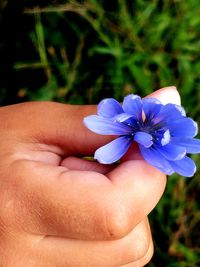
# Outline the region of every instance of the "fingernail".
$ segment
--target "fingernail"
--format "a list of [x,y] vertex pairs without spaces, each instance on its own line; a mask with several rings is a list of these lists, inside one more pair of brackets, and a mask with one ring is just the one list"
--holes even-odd
[[179,93],[176,87],[174,86],[171,86],[163,88],[157,91],[159,91],[159,97],[160,101],[164,104],[171,103],[179,105],[181,105],[181,101]]

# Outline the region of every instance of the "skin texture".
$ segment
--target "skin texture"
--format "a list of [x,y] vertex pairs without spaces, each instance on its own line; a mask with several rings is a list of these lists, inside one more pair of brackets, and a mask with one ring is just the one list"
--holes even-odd
[[[124,157],[120,165],[102,165],[96,162],[86,160],[80,157],[92,155],[97,148],[105,144],[113,138],[94,134],[84,127],[82,121],[85,116],[96,113],[96,106],[74,106],[48,102],[29,102],[0,108],[0,132],[1,136],[0,143],[0,267],[30,267],[34,266],[41,267],[135,267],[144,266],[151,258],[153,254],[153,244],[147,216],[156,205],[163,193],[166,183],[166,176],[143,161],[136,146],[132,146]],[[174,87],[159,90],[151,95],[158,98],[162,101],[180,104],[180,98]]]

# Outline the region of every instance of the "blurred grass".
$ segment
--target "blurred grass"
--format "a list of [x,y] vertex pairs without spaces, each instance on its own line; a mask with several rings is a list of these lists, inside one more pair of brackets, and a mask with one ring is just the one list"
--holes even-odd
[[[81,104],[96,103],[105,97],[114,97],[120,100],[128,93],[136,93],[143,96],[163,86],[176,85],[181,95],[183,104],[189,116],[200,122],[200,8],[199,1],[193,0],[184,1],[176,0],[161,1],[157,0],[145,1],[146,0],[127,1],[123,0],[113,1],[84,0],[86,1],[55,1],[47,5],[34,1],[24,1],[21,10],[18,15],[14,28],[12,48],[14,53],[7,53],[10,66],[5,74],[5,80],[0,89],[0,105],[32,100],[52,100],[67,103]],[[186,179],[175,175],[169,178],[166,191],[160,203],[150,216],[155,245],[155,255],[148,267],[166,266],[171,267],[195,267],[200,266],[200,176],[199,170],[192,179]],[[200,156],[195,156],[198,167],[200,167]],[[8,57],[12,55],[12,62]],[[13,5],[9,8],[13,11]]]

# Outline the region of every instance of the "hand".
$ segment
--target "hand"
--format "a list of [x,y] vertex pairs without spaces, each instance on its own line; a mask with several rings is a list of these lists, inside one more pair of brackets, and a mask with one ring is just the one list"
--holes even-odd
[[[78,156],[92,155],[96,149],[109,141],[110,137],[96,135],[85,128],[82,123],[83,117],[96,112],[96,106],[74,106],[48,102],[29,102],[0,108],[0,116],[1,120],[0,129],[0,254],[0,266],[5,267],[44,267],[94,267],[126,267],[143,266],[151,259],[153,252],[153,245],[147,216],[159,200],[164,190],[166,182],[166,176],[146,163],[135,153],[127,154],[120,166],[109,166],[82,159]],[[179,102],[179,96],[176,90],[172,88],[156,91],[153,96],[168,102]]]

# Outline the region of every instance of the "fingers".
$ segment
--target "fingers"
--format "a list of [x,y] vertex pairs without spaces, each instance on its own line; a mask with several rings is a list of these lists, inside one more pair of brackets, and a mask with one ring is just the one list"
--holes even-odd
[[[125,209],[125,213],[128,214],[128,219],[123,218],[127,225],[123,225],[124,232],[130,230],[132,225],[134,225],[138,222],[154,208],[160,199],[164,191],[166,184],[166,176],[155,168],[149,165],[143,160],[130,160],[122,163],[107,175],[114,185],[119,188],[122,193],[121,205],[123,203],[122,200],[126,199],[124,205]],[[118,208],[120,208],[120,203]]]
[[147,263],[149,263],[153,255],[154,251],[153,244],[152,240],[151,240],[149,248],[145,256],[140,259],[134,262],[121,266],[119,267],[141,267],[146,266]]
[[105,174],[111,171],[115,166],[114,164],[112,165],[107,165],[101,164],[95,161],[80,158],[72,157],[72,156],[64,159],[60,164],[60,166],[63,166],[71,170],[88,171],[93,171]]
[[[34,162],[27,160],[15,162],[11,171],[14,176],[9,182],[13,185],[14,192],[10,192],[14,198],[15,207],[10,212],[13,217],[17,216],[17,225],[21,225],[23,231],[39,234],[58,236],[72,238],[94,240],[107,240],[118,239],[128,234],[154,207],[162,195],[166,181],[165,176],[154,168],[150,166],[143,161],[139,160],[125,162],[110,172],[107,177],[99,173],[86,171],[71,171],[61,166],[56,168],[42,163]],[[7,213],[10,210],[6,209]]]
[[[110,241],[90,241],[70,240],[64,239],[48,236],[42,239],[38,246],[38,250],[41,251],[42,256],[45,260],[46,263],[55,263],[51,266],[66,266],[70,265],[72,267],[88,267],[92,266],[99,267],[112,267],[121,266],[127,264],[134,264],[134,262],[142,261],[146,256],[149,251],[152,244],[152,240],[151,235],[148,224],[147,218],[146,218],[139,224],[138,224],[130,234],[122,239]],[[76,256],[78,251],[78,257]]]
[[[130,263],[126,264],[122,266],[119,267],[141,267],[146,266],[147,263],[149,263],[153,255],[154,251],[154,247],[152,238],[150,238],[150,240],[148,248],[142,256],[138,259]],[[151,232],[148,221],[147,219],[147,226],[149,230],[150,235],[151,237]]]
[[[96,134],[88,130],[83,124],[83,118],[88,115],[95,114],[96,112],[96,106],[74,106],[48,102],[29,102],[25,103],[1,108],[1,120],[4,127],[5,135],[6,137],[7,131],[10,127],[15,128],[15,132],[20,135],[22,140],[26,140],[39,143],[51,145],[55,147],[59,147],[58,153],[62,155],[92,155],[96,149],[109,142],[112,138],[111,136],[104,136]],[[173,87],[169,87],[158,90],[149,96],[152,97],[157,97],[164,103],[172,102],[178,103],[180,100],[177,90]],[[15,115],[14,117],[10,116],[10,110]]]
[[[65,156],[70,155],[88,155],[93,154],[98,147],[103,145],[111,140],[111,136],[104,136],[93,133],[86,128],[83,124],[83,118],[88,115],[96,113],[96,106],[85,106],[67,105],[51,102],[29,102],[5,107],[1,107],[1,120],[7,125],[3,125],[2,134],[5,132],[5,138],[8,131],[15,129],[15,134],[17,134],[19,141],[28,143],[32,142],[33,143],[49,145],[49,150]],[[16,115],[14,117],[10,116],[11,112]]]
[[2,266],[46,266],[53,267],[57,266],[62,267],[66,266],[75,267],[108,267],[134,266],[144,266],[142,265],[134,265],[135,263],[147,261],[150,257],[149,251],[152,251],[152,239],[147,218],[140,222],[131,233],[122,239],[110,241],[86,241],[61,238],[49,236],[39,236],[31,234],[21,234],[12,232],[6,235],[1,235],[0,243],[4,244],[0,248]]

